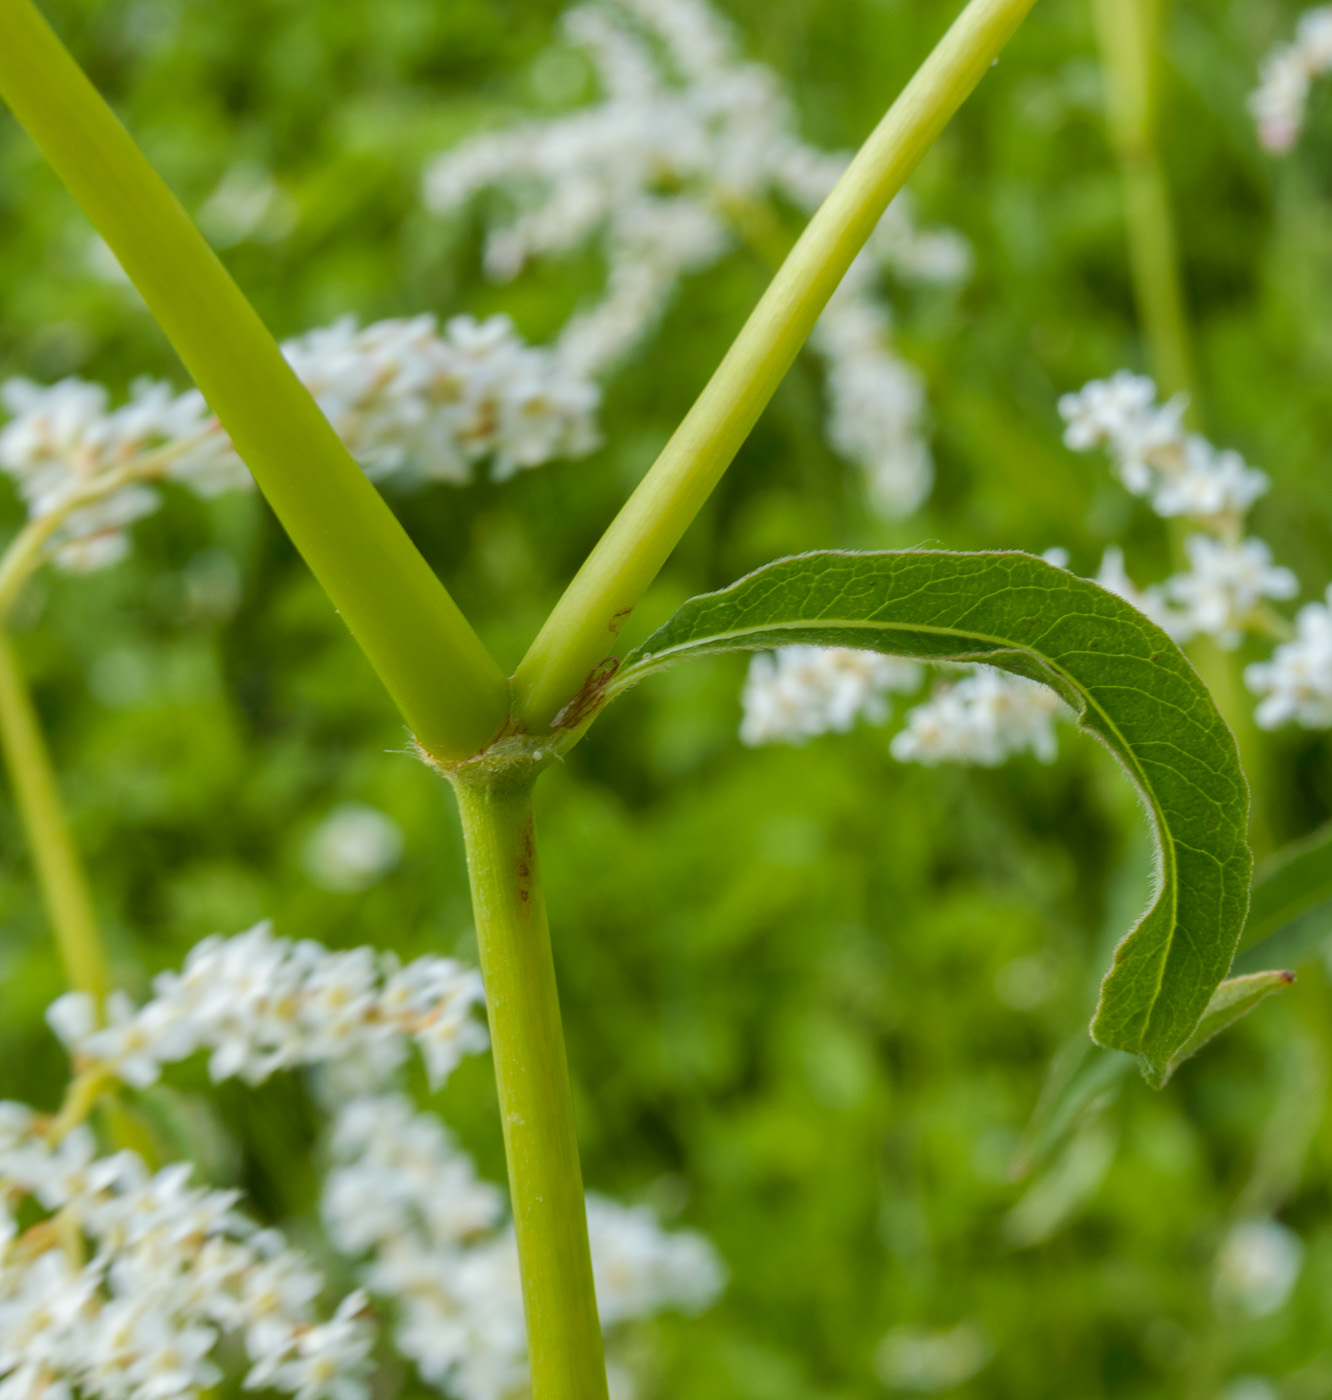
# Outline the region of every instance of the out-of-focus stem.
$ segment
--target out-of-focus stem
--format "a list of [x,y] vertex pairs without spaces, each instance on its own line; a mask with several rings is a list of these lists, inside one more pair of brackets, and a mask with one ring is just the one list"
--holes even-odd
[[[1158,140],[1159,78],[1165,0],[1093,0],[1103,59],[1107,125],[1122,177],[1127,238],[1135,300],[1153,374],[1163,397],[1185,392],[1190,398],[1189,418],[1195,430],[1202,428],[1174,220]],[[1188,644],[1188,651],[1237,740],[1251,789],[1250,842],[1259,856],[1271,847],[1265,757],[1235,656],[1205,637]],[[1188,528],[1182,520],[1169,522],[1171,550],[1176,569],[1188,567],[1184,544]]]
[[49,544],[73,513],[85,507],[103,500],[131,484],[156,480],[164,473],[171,460],[195,444],[199,439],[190,439],[143,455],[121,466],[93,478],[63,498],[56,508],[30,518],[9,545],[0,561],[0,626],[4,625],[25,581],[46,561]]
[[1125,218],[1136,302],[1157,384],[1165,395],[1194,392],[1194,376],[1181,281],[1174,220],[1157,141],[1158,73],[1162,31],[1162,0],[1095,0],[1094,6],[1102,50],[1108,129],[1121,172],[1125,202]]
[[972,0],[860,150],[788,256],[707,386],[555,607],[514,676],[515,714],[533,730],[545,730],[583,688],[613,649],[617,629],[651,583],[725,471],[784,376],[841,279],[891,201],[952,116],[973,91],[1036,0]]
[[607,1382],[593,1282],[578,1145],[548,925],[535,848],[531,789],[535,775],[512,770],[481,781],[454,780],[462,818],[502,1120],[528,1335],[533,1400],[607,1400]]
[[0,627],[0,743],[69,986],[91,994],[99,1006],[109,988],[109,973],[87,880],[60,797],[57,781],[32,701],[9,635]]
[[64,1100],[59,1111],[46,1127],[44,1135],[49,1143],[58,1144],[89,1117],[115,1081],[115,1075],[104,1066],[99,1065],[94,1068],[81,1071],[72,1078],[67,1087]]

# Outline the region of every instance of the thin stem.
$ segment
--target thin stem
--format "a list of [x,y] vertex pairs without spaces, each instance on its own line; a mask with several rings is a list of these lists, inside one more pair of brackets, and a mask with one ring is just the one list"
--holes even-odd
[[57,1144],[88,1119],[115,1081],[114,1073],[101,1064],[92,1068],[79,1071],[68,1084],[61,1107],[45,1128],[44,1135],[49,1143]]
[[516,714],[533,729],[545,729],[577,694],[613,646],[616,631],[664,563],[748,435],[846,271],[888,205],[953,114],[971,92],[1031,8],[1035,0],[972,0],[875,130],[794,247],[704,391],[558,603],[514,676]]
[[198,442],[199,438],[191,438],[142,455],[119,467],[92,478],[62,499],[58,507],[29,519],[11,542],[0,561],[0,626],[4,625],[25,582],[47,560],[47,546],[74,512],[105,499],[131,484],[155,480],[163,474],[171,460]]
[[593,1283],[577,1137],[546,913],[536,860],[531,792],[535,774],[507,773],[484,785],[455,781],[463,825],[498,1088],[523,1289],[534,1400],[606,1400],[607,1384]]
[[1104,62],[1107,123],[1123,181],[1127,233],[1135,297],[1155,377],[1164,394],[1187,393],[1192,397],[1195,387],[1174,221],[1157,139],[1158,73],[1162,28],[1162,0],[1095,0],[1095,12]]
[[34,708],[8,634],[0,628],[0,742],[69,985],[92,995],[99,1006],[110,987],[109,974],[86,876],[63,809],[55,775]]
[[361,646],[425,750],[444,760],[465,758],[488,742],[509,709],[507,683],[475,633],[301,384],[252,307],[114,115],[28,0],[0,0],[0,92],[114,252],[232,439],[287,531]]

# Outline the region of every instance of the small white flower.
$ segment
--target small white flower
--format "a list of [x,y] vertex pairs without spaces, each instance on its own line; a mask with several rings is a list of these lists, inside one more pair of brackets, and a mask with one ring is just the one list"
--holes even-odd
[[1268,1219],[1242,1222],[1231,1229],[1218,1254],[1214,1286],[1218,1299],[1254,1317],[1269,1316],[1284,1306],[1293,1290],[1302,1266],[1303,1244],[1296,1234],[1276,1221]]
[[1332,727],[1332,588],[1328,589],[1325,601],[1306,604],[1296,617],[1296,638],[1277,646],[1270,661],[1251,665],[1245,671],[1245,682],[1251,690],[1263,697],[1255,715],[1261,727],[1274,728],[1292,719],[1309,728]]
[[228,248],[253,237],[270,243],[286,235],[295,223],[296,213],[293,203],[266,168],[253,162],[241,162],[229,169],[200,208],[198,215],[199,225],[215,248]]
[[1115,459],[1124,485],[1136,495],[1148,494],[1155,480],[1154,472],[1171,465],[1182,451],[1185,437],[1181,423],[1188,402],[1181,396],[1164,405],[1156,405],[1156,386],[1151,379],[1122,370],[1108,380],[1089,382],[1079,393],[1062,396],[1058,409],[1066,421],[1065,442],[1072,450],[1083,451],[1105,445]]
[[[501,1192],[476,1177],[474,1166],[435,1118],[418,1112],[402,1095],[377,1095],[349,1102],[339,1109],[328,1145],[333,1167],[326,1178],[322,1208],[331,1239],[339,1250],[361,1261],[366,1288],[394,1303],[397,1346],[430,1384],[464,1400],[507,1400],[527,1382],[526,1339],[516,1245],[512,1227],[501,1223]],[[607,1327],[667,1309],[699,1310],[712,1302],[724,1283],[724,1270],[711,1246],[697,1234],[663,1232],[649,1212],[588,1196],[588,1223],[600,1316]]]
[[154,998],[137,1010],[119,993],[108,999],[108,1025],[98,1028],[91,1020],[87,1003],[64,997],[52,1007],[52,1023],[72,1053],[102,1064],[128,1082],[141,1086],[154,1082],[161,1066],[206,1050],[214,1080],[238,1077],[255,1084],[282,1069],[350,1059],[376,1070],[381,1078],[401,1062],[411,1041],[418,1046],[433,1084],[442,1084],[463,1056],[486,1048],[486,1031],[473,1014],[484,998],[479,974],[449,959],[424,957],[403,968],[393,956],[365,948],[335,953],[312,942],[293,943],[275,938],[266,922],[232,938],[208,937],[190,951],[180,974],[164,973],[154,981]]
[[1249,98],[1250,110],[1257,121],[1260,141],[1269,151],[1280,154],[1293,148],[1302,128],[1312,81],[1332,69],[1332,6],[1320,6],[1306,11],[1300,18],[1294,42],[1275,46],[1263,61],[1259,86]]
[[1183,468],[1175,474],[1162,477],[1156,485],[1152,501],[1154,509],[1163,517],[1186,515],[1197,517],[1241,516],[1270,486],[1267,474],[1248,467],[1237,452],[1218,452],[1205,440],[1195,435],[1187,438],[1184,445]]
[[663,1233],[651,1211],[644,1207],[627,1207],[591,1193],[587,1199],[588,1225],[600,1317],[606,1325],[671,1309],[697,1313],[711,1305],[725,1286],[725,1271],[712,1245],[701,1235],[690,1232]]
[[[47,1007],[45,1018],[50,1028],[66,1047],[77,1047],[90,1037],[96,1029],[98,1020],[95,1000],[87,992],[71,991],[60,996]],[[19,1106],[6,1104],[6,1109],[13,1109]]]
[[303,863],[307,873],[315,883],[328,890],[353,892],[368,888],[380,880],[399,861],[403,846],[403,835],[397,824],[382,812],[365,804],[349,803],[335,808],[312,832],[303,852]]
[[882,724],[890,714],[890,693],[915,689],[922,673],[916,663],[861,650],[795,645],[753,657],[742,698],[744,713],[740,734],[745,744],[798,743],[827,732],[848,732],[859,719]]
[[879,514],[892,518],[911,514],[928,496],[933,480],[933,463],[921,430],[926,398],[920,374],[891,351],[889,316],[866,295],[873,270],[854,265],[817,324],[811,342],[824,356],[827,364],[828,438],[836,450],[863,467],[871,503]]
[[363,1400],[370,1392],[364,1374],[373,1338],[363,1319],[367,1299],[358,1291],[345,1298],[330,1321],[293,1330],[287,1351],[258,1363],[246,1378],[246,1389],[275,1388],[294,1396],[294,1400]]
[[1055,692],[1039,683],[980,665],[961,680],[942,686],[931,699],[907,712],[905,727],[892,740],[891,752],[899,761],[925,763],[958,762],[995,767],[1017,753],[1031,752],[1043,762],[1052,762],[1058,749],[1053,723],[1063,707]]
[[[380,322],[359,330],[350,317],[286,343],[282,351],[368,475],[465,483],[481,460],[490,460],[498,480],[557,458],[583,456],[596,446],[599,392],[589,378],[551,352],[525,345],[506,316],[480,323],[458,316],[439,331],[432,316]],[[253,484],[229,439],[197,390],[176,394],[167,384],[140,379],[127,402],[112,410],[103,387],[72,378],[45,387],[22,378],[0,383],[0,402],[11,418],[0,430],[0,468],[14,479],[34,519],[59,512],[63,517],[47,549],[58,568],[80,573],[104,568],[123,558],[129,547],[127,527],[160,506],[160,494],[147,483],[169,478],[206,497]]]
[[1192,535],[1184,542],[1191,566],[1190,572],[1169,579],[1165,591],[1172,602],[1182,608],[1190,630],[1215,637],[1220,645],[1229,649],[1238,645],[1247,618],[1263,599],[1291,599],[1298,591],[1298,582],[1291,570],[1273,564],[1270,547],[1262,540],[1250,538],[1233,545],[1204,535]]
[[[532,260],[595,243],[607,262],[604,295],[574,315],[559,338],[557,354],[577,377],[605,373],[623,361],[658,324],[683,277],[717,263],[742,235],[763,229],[774,201],[814,212],[846,168],[848,156],[819,150],[801,139],[792,107],[773,72],[741,59],[731,30],[703,0],[599,0],[566,11],[564,33],[591,60],[604,95],[599,103],[555,118],[472,136],[432,163],[425,176],[425,201],[438,212],[454,212],[493,188],[505,195],[510,213],[489,227],[483,255],[488,275],[505,281]],[[828,367],[828,435],[836,450],[863,468],[872,507],[890,517],[913,511],[928,492],[933,468],[923,434],[923,391],[919,374],[894,355],[878,282],[884,269],[913,280],[953,283],[969,275],[970,249],[956,233],[921,229],[909,198],[900,195],[889,207],[810,341]]]
[[323,1281],[290,1251],[275,1230],[257,1232],[235,1212],[236,1194],[191,1186],[189,1164],[173,1164],[154,1174],[130,1151],[98,1160],[87,1128],[78,1128],[55,1148],[34,1133],[21,1134],[21,1115],[8,1107],[3,1115],[11,1131],[0,1144],[0,1176],[9,1191],[27,1194],[87,1239],[91,1258],[81,1267],[72,1262],[50,1221],[40,1221],[25,1239],[31,1253],[8,1255],[0,1266],[0,1391],[7,1395],[80,1395],[101,1400],[177,1400],[216,1384],[223,1375],[211,1357],[222,1331],[243,1337],[251,1362],[267,1364],[269,1383],[307,1400],[359,1400],[358,1373],[368,1349],[359,1294],[344,1302],[330,1323],[321,1324],[312,1308]]

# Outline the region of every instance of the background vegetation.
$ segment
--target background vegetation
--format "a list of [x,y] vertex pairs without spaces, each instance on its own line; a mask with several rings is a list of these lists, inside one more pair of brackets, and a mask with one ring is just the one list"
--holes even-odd
[[[1217,1395],[1233,1376],[1264,1374],[1291,1397],[1332,1396],[1332,1136],[1324,1119],[1332,999],[1321,963],[1156,1094],[1133,1081],[1029,1181],[1008,1170],[1053,1055],[1081,1035],[1108,948],[1147,895],[1146,836],[1132,796],[1106,756],[1068,736],[1056,765],[1019,760],[998,771],[899,766],[875,728],[793,749],[745,750],[736,739],[743,662],[729,659],[674,672],[616,707],[543,792],[544,855],[588,1183],[708,1232],[732,1270],[727,1296],[702,1320],[657,1323],[642,1339],[652,1396],[849,1400],[884,1394],[884,1334],[971,1321],[994,1356],[956,1395],[1049,1400]],[[205,504],[180,491],[138,530],[134,558],[93,580],[48,576],[26,597],[22,640],[123,982],[138,991],[203,935],[273,916],[282,935],[475,955],[457,822],[444,785],[404,753],[405,733],[360,655],[258,498]],[[928,374],[939,482],[925,511],[893,527],[867,514],[855,475],[822,443],[820,377],[801,362],[642,611],[638,627],[777,554],[828,546],[1066,547],[1087,574],[1113,539],[1167,572],[1162,528],[1098,463],[1061,447],[1057,395],[1124,365],[1143,368],[1088,0],[1045,0],[912,183],[924,214],[967,234],[977,271],[961,292],[898,291],[899,344]],[[55,0],[47,13],[189,208],[198,212],[231,171],[265,167],[284,191],[280,206],[239,242],[216,216],[209,233],[271,327],[285,337],[336,318],[504,310],[540,342],[596,284],[595,264],[564,264],[498,289],[480,277],[476,230],[443,225],[420,206],[422,163],[469,130],[578,100],[589,75],[547,54],[559,7],[550,0],[231,0]],[[1209,433],[1274,476],[1255,527],[1316,594],[1332,562],[1332,105],[1323,92],[1300,150],[1280,163],[1260,152],[1244,104],[1267,44],[1290,33],[1299,7],[1284,0],[1178,0],[1170,13],[1163,121]],[[513,665],[563,583],[687,406],[765,282],[765,267],[739,256],[687,284],[655,347],[609,386],[599,453],[494,484],[395,496],[402,518],[502,661]],[[91,251],[89,228],[20,131],[0,122],[0,375],[87,376],[123,388],[138,374],[181,376],[147,312]],[[730,0],[750,52],[787,76],[809,136],[832,148],[856,144],[959,7],[912,0]],[[310,1211],[314,1123],[292,1087],[226,1093],[213,1114],[181,1077],[149,1096],[152,1114],[220,1180],[242,1178],[263,1211],[285,1220]],[[0,1093],[51,1103],[64,1069],[41,1012],[62,985],[14,812],[0,805]],[[1215,1296],[1216,1251],[1235,1220],[1274,1211],[1304,1240],[1304,1269],[1288,1306],[1245,1318]],[[368,891],[335,893],[312,884],[301,854],[315,823],[348,800],[381,808],[405,831],[402,864]],[[1289,841],[1332,813],[1332,747],[1294,729],[1266,741],[1272,835]],[[503,1161],[488,1062],[460,1071],[439,1106],[496,1180]],[[13,528],[22,511],[7,489],[0,510]]]

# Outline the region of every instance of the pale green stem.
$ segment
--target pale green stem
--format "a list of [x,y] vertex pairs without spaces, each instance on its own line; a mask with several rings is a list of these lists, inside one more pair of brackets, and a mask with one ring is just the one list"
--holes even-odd
[[369,659],[425,750],[444,760],[463,759],[488,742],[508,714],[508,684],[468,623],[297,378],[252,307],[114,115],[28,0],[0,0],[0,92],[116,255],[217,415],[278,516]]
[[171,460],[198,443],[198,437],[179,443],[174,443],[136,458],[121,466],[94,477],[62,500],[59,507],[28,520],[0,559],[0,626],[4,626],[25,582],[48,559],[47,546],[74,512],[105,499],[129,485],[159,479]]
[[614,647],[615,633],[673,550],[762,412],[846,271],[888,205],[953,114],[977,84],[1030,9],[1035,0],[972,0],[875,130],[798,241],[706,388],[558,603],[515,675],[515,712],[532,729],[545,729],[577,694]]
[[535,773],[512,770],[480,783],[454,780],[463,824],[505,1144],[525,1307],[534,1400],[606,1400],[607,1384],[594,1290],[577,1138],[547,919],[537,866],[531,795]]
[[99,1005],[109,989],[109,974],[86,877],[65,816],[52,763],[9,635],[0,627],[0,742],[69,985],[92,995]]
[[63,515],[53,514],[30,519],[13,540],[0,561],[0,626],[4,625],[24,585],[45,560],[48,544],[63,522]]
[[86,1121],[116,1081],[114,1073],[101,1064],[90,1069],[81,1069],[69,1083],[60,1109],[45,1128],[44,1135],[49,1142],[57,1144],[70,1134],[75,1128]]
[[1194,392],[1192,359],[1181,283],[1175,226],[1157,140],[1158,73],[1162,36],[1162,0],[1095,0],[1094,7],[1103,56],[1107,123],[1123,181],[1127,233],[1136,304],[1145,333],[1154,375],[1164,395]]

